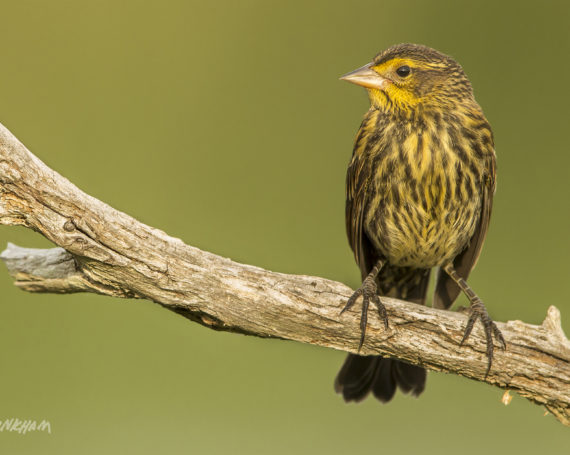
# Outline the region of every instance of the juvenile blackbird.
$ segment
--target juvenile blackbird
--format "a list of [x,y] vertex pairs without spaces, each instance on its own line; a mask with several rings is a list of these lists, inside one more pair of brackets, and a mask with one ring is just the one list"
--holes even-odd
[[[504,347],[505,343],[500,331],[489,316],[482,301],[465,282],[478,259],[488,228],[495,185],[495,153],[491,128],[473,95],[472,87],[461,66],[452,58],[428,47],[412,44],[400,44],[381,52],[372,62],[340,78],[366,88],[371,104],[358,132],[346,179],[346,226],[349,242],[362,275],[362,285],[351,297],[342,311],[349,309],[362,296],[361,336],[359,350],[364,342],[369,302],[374,302],[387,328],[389,323],[381,296],[389,296],[424,305],[431,268],[439,267],[433,307],[448,309],[463,290],[470,302],[469,316],[462,342],[467,340],[476,321],[480,319],[485,329],[489,372],[493,355],[493,336]],[[349,354],[336,378],[335,389],[347,401],[361,401],[371,392],[383,403],[391,400],[397,388],[417,396],[425,389],[426,371],[422,368],[387,358]]]

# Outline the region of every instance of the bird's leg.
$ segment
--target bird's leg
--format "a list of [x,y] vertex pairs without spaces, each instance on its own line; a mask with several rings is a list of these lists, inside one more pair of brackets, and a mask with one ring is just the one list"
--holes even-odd
[[342,314],[353,306],[357,300],[359,296],[363,297],[362,313],[360,322],[361,334],[358,350],[359,352],[364,342],[367,323],[368,308],[371,300],[376,304],[381,318],[382,318],[386,329],[388,329],[388,320],[386,310],[378,294],[376,279],[384,264],[384,260],[378,260],[373,268],[363,281],[359,289],[357,289],[349,299],[340,314]]
[[507,347],[501,332],[488,314],[485,306],[483,302],[470,287],[463,278],[459,276],[451,263],[448,263],[442,268],[455,282],[465,294],[468,298],[470,302],[469,317],[461,343],[461,346],[467,340],[470,335],[477,318],[481,319],[485,332],[487,346],[486,353],[488,360],[488,365],[485,376],[487,376],[491,368],[494,349],[493,336],[500,343],[503,350]]

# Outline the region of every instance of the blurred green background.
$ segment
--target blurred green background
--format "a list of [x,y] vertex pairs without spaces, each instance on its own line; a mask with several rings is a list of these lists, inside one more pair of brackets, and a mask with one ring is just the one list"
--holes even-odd
[[[519,319],[539,324],[551,303],[561,308],[567,333],[570,328],[570,303],[567,298],[570,246],[568,122],[570,58],[568,1],[531,2],[383,1],[214,1],[18,1],[0,1],[2,14],[0,66],[0,120],[42,160],[90,194],[193,245],[237,260],[282,272],[318,275],[357,286],[359,277],[344,233],[344,176],[355,133],[368,104],[364,90],[338,81],[338,76],[368,62],[380,50],[398,42],[421,42],[455,56],[463,65],[495,132],[499,175],[493,217],[483,254],[471,282],[497,320]],[[431,373],[421,400],[400,395],[385,407],[370,399],[360,405],[346,405],[333,393],[332,382],[345,354],[312,346],[209,331],[149,302],[120,300],[91,295],[32,295],[17,290],[1,265],[0,346],[0,420],[12,417],[51,421],[52,435],[0,433],[0,453],[28,454],[217,453],[331,454],[358,453],[562,453],[570,441],[569,430],[517,395],[507,408],[499,401],[503,391],[455,376]],[[24,246],[49,247],[48,241],[23,228],[1,226],[0,247],[11,241]]]

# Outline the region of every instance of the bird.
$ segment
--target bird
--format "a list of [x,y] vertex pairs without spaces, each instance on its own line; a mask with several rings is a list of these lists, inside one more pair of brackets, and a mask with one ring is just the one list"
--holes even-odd
[[[503,350],[506,346],[503,335],[490,317],[483,302],[466,281],[477,261],[488,229],[496,183],[496,160],[492,130],[480,106],[475,100],[471,83],[459,63],[449,56],[424,45],[406,43],[393,46],[377,54],[371,62],[340,78],[367,89],[370,104],[356,137],[346,176],[346,198],[345,217],[348,240],[361,273],[362,284],[347,301],[340,314],[350,309],[362,298],[359,351],[364,344],[370,302],[374,303],[387,330],[389,323],[383,297],[391,297],[425,305],[431,270],[437,268],[437,279],[432,304],[434,308],[449,309],[462,291],[469,300],[468,317],[461,345],[466,342],[476,322],[481,320],[486,338],[487,375],[491,369],[495,339]],[[349,354],[335,379],[335,390],[347,402],[364,400],[370,393],[382,403],[390,402],[397,389],[417,397],[424,391],[427,376],[424,368],[390,358]]]

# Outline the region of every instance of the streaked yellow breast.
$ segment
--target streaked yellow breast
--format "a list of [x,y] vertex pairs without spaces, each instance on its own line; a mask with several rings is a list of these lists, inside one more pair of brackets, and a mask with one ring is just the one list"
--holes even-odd
[[376,246],[387,258],[391,264],[399,266],[430,267],[440,265],[452,259],[467,245],[475,229],[481,206],[481,188],[463,155],[457,152],[459,147],[472,159],[468,144],[460,142],[460,135],[452,130],[436,130],[427,128],[415,131],[410,127],[409,133],[404,140],[395,136],[385,147],[385,157],[377,160],[377,168],[373,170],[372,191],[365,215],[366,232]]

